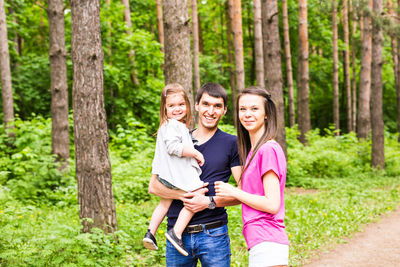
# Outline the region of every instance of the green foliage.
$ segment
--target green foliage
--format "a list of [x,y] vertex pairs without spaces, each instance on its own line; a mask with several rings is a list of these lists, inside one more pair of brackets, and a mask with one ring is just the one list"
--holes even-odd
[[[57,170],[58,164],[55,163],[55,158],[51,153],[51,126],[50,119],[44,119],[39,116],[29,121],[23,121],[18,118],[15,121],[15,141],[9,139],[4,133],[3,125],[0,128],[0,184],[5,185],[11,190],[11,194],[17,199],[34,203],[38,201],[44,202],[57,200],[57,189],[71,184],[72,175],[67,172],[61,173]],[[12,146],[7,145],[12,143]]]
[[[128,29],[125,24],[123,15],[124,7],[121,2],[111,2],[111,6],[102,5],[101,14],[101,24],[103,51],[105,55],[104,78],[104,85],[105,105],[109,124],[111,129],[115,129],[116,124],[123,124],[126,114],[132,112],[135,118],[144,122],[154,131],[157,129],[158,115],[159,97],[164,86],[162,67],[163,61],[163,55],[160,49],[160,45],[155,39],[155,35],[147,29],[142,27],[149,20],[155,20],[155,6],[153,10],[154,16],[150,16],[147,9],[145,13],[137,8],[147,8],[155,3],[148,1],[143,1],[132,6],[134,15],[137,11],[137,17],[131,15],[132,24],[132,28]],[[131,74],[135,76],[140,84],[133,84]],[[153,24],[149,24],[154,26],[156,22],[148,22]],[[134,56],[131,57],[132,51],[135,51]],[[131,32],[127,34],[127,29]]]
[[115,192],[115,199],[132,202],[141,202],[149,200],[150,196],[148,193],[148,183],[150,178],[152,158],[153,157],[155,144],[154,139],[147,134],[148,128],[143,124],[132,117],[129,117],[125,123],[128,126],[125,130],[121,125],[117,125],[117,129],[116,133],[110,135],[112,139],[110,144],[113,182],[114,181],[113,187]]
[[288,159],[288,180],[292,183],[301,182],[302,178],[307,177],[333,178],[340,177],[346,177],[370,171],[369,165],[370,161],[369,150],[369,144],[364,142],[359,142],[354,133],[339,136],[335,136],[331,130],[327,129],[327,135],[323,137],[319,136],[319,129],[311,131],[307,134],[308,142],[308,146],[303,146],[296,138],[300,135],[296,127],[292,129],[287,129]]
[[12,74],[12,83],[15,94],[14,97],[16,113],[18,113],[22,119],[27,119],[35,116],[35,114],[40,114],[43,116],[50,116],[50,112],[49,108],[51,103],[50,84],[49,60],[48,55],[40,56],[33,54],[29,54],[19,57],[19,65]]

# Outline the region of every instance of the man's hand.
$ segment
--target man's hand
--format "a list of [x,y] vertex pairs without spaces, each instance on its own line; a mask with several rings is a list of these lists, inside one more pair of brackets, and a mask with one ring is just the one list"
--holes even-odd
[[208,192],[208,188],[207,187],[209,183],[208,182],[204,182],[202,187],[197,189],[192,192],[193,193],[199,194],[202,195],[206,195],[204,194]]
[[185,208],[192,212],[196,213],[201,211],[207,208],[210,203],[210,201],[209,197],[203,195],[198,193],[199,192],[191,192],[184,194],[185,195],[181,198],[181,201],[183,201]]

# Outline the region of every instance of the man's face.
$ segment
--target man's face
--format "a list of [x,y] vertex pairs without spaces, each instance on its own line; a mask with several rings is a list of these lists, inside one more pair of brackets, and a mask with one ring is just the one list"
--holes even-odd
[[223,97],[218,97],[220,98],[210,96],[208,93],[203,93],[203,94],[199,102],[195,104],[195,108],[199,115],[199,127],[203,127],[211,130],[216,128],[222,116],[226,113],[227,109],[224,105]]

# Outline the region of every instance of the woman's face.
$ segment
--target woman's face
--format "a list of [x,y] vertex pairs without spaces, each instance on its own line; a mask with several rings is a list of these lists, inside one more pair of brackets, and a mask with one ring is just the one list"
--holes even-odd
[[264,98],[260,96],[256,95],[248,94],[244,94],[246,95],[241,96],[239,100],[238,107],[238,116],[241,123],[246,130],[251,134],[263,133],[265,129],[265,121],[266,117],[264,103]]
[[169,119],[175,119],[181,122],[184,122],[186,117],[187,111],[186,103],[184,97],[179,93],[175,93],[173,94],[167,95],[166,100],[166,107],[165,105],[167,117]]

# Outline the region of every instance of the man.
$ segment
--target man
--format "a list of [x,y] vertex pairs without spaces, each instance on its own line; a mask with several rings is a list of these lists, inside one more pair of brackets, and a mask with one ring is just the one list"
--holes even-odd
[[214,182],[219,181],[227,182],[232,173],[236,181],[239,179],[241,170],[237,149],[236,137],[223,132],[218,129],[218,123],[227,110],[227,95],[225,90],[221,85],[214,83],[207,83],[201,87],[196,96],[195,108],[199,115],[198,128],[192,132],[193,136],[198,142],[194,147],[203,154],[205,161],[200,178],[203,182],[208,183],[206,195],[196,192],[187,193],[177,190],[169,189],[161,184],[153,174],[149,186],[149,192],[164,198],[170,198],[175,199],[171,205],[168,214],[168,229],[172,228],[184,204],[188,210],[196,213],[187,227],[182,237],[183,243],[189,253],[188,257],[181,255],[169,241],[167,241],[166,258],[166,266],[196,266],[199,259],[202,266],[223,267],[230,267],[230,243],[227,226],[228,218],[224,206],[240,204],[237,200],[215,196]]

